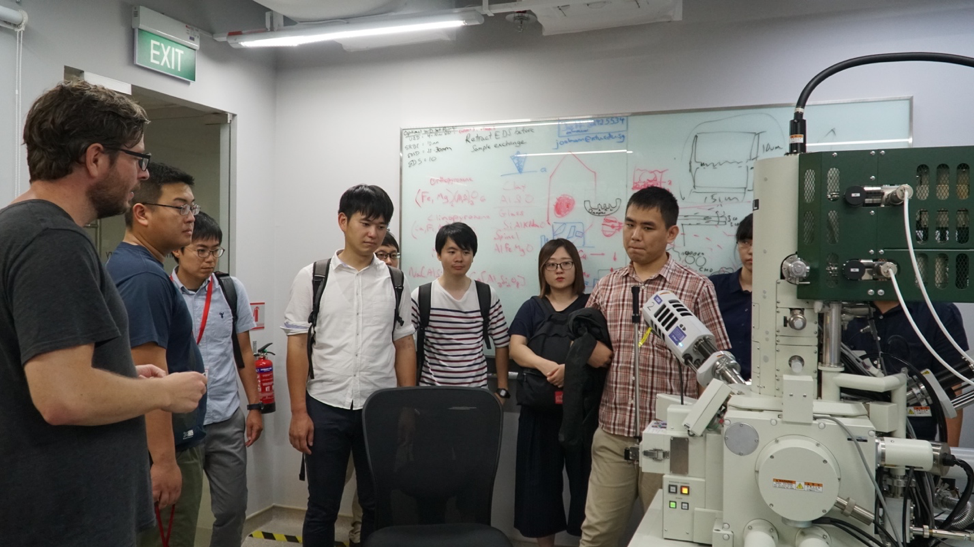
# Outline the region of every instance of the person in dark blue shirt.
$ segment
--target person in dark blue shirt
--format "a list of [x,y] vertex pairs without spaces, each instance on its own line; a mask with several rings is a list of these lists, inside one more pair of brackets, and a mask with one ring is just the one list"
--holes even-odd
[[[149,177],[135,190],[131,209],[125,214],[126,234],[106,265],[127,309],[132,356],[136,365],[152,363],[167,372],[204,371],[204,363],[197,344],[198,333],[194,332],[193,319],[180,293],[163,268],[163,260],[166,255],[191,243],[196,214],[199,210],[192,191],[193,177],[166,165],[153,163],[149,167]],[[168,544],[174,547],[193,547],[202,490],[204,423],[207,402],[204,396],[195,412],[180,414],[157,411],[147,414],[146,420],[153,498],[157,505],[157,518],[170,536]],[[140,534],[138,540],[140,547],[159,545],[161,531],[150,529]]]
[[[913,329],[897,301],[877,301],[872,304],[872,320],[875,325],[875,336],[867,318],[857,318],[851,321],[843,333],[843,342],[852,349],[864,351],[866,357],[877,363],[878,350],[882,351],[886,373],[894,373],[905,367],[901,361],[905,361],[920,371],[928,369],[937,374],[946,370],[926,349]],[[960,355],[941,331],[924,302],[908,302],[907,307],[918,327],[937,354],[955,369],[966,368]],[[968,350],[968,343],[960,311],[953,303],[934,303],[934,309],[947,330],[962,349]],[[937,439],[937,425],[926,407],[910,407],[907,412],[917,438],[931,441]],[[959,409],[957,418],[947,420],[948,445],[957,446],[961,434],[962,415]],[[942,386],[949,393],[956,387],[960,387],[961,381],[949,381]]]
[[737,249],[743,266],[735,272],[711,275],[709,279],[714,285],[720,310],[731,345],[731,352],[740,364],[742,377],[749,381],[751,374],[751,322],[752,272],[753,255],[752,250],[753,228],[753,215],[749,213],[738,226],[736,234]]
[[[570,535],[580,536],[591,464],[590,451],[565,449],[558,440],[563,414],[561,395],[565,377],[565,363],[570,345],[568,319],[570,314],[584,308],[587,302],[581,259],[575,246],[567,239],[554,239],[544,244],[539,253],[538,273],[541,295],[527,300],[518,311],[511,326],[511,355],[524,370],[518,381],[520,411],[517,441],[515,483],[515,511],[514,526],[525,537],[536,539],[540,547],[553,547],[556,533],[567,530]],[[570,496],[567,518],[563,498],[563,468],[568,477]],[[522,390],[529,390],[538,394],[537,400],[530,400]],[[546,390],[538,388],[538,383],[546,381],[552,386]],[[526,374],[534,374],[534,382],[529,381]]]

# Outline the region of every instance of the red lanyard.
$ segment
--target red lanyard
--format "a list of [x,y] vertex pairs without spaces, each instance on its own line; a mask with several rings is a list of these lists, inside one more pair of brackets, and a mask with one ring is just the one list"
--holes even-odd
[[163,525],[158,504],[155,504],[155,513],[159,529],[160,537],[163,547],[169,547],[169,541],[171,537],[173,522],[174,520],[175,504],[172,505],[170,513],[167,533],[163,533]]
[[215,277],[211,275],[208,284],[205,302],[201,320],[200,330],[197,339],[197,345],[201,342],[205,328],[210,307],[213,288],[215,281]]
[[[209,279],[204,307],[202,315],[200,328],[196,343],[199,345],[202,339],[205,330],[212,297],[213,286],[216,281],[215,276],[211,275]],[[171,275],[171,279],[175,282],[175,275]]]

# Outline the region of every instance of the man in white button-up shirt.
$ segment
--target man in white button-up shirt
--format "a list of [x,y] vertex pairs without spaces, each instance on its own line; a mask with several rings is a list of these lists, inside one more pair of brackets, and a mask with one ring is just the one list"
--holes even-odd
[[[292,445],[305,455],[309,498],[303,533],[304,546],[334,546],[334,528],[344,488],[345,473],[350,452],[355,463],[359,500],[363,509],[362,542],[374,529],[374,500],[372,480],[366,457],[360,410],[368,396],[382,388],[416,385],[416,365],[412,323],[408,321],[396,322],[395,293],[388,266],[374,255],[386,235],[394,210],[393,203],[385,191],[376,186],[358,185],[344,192],[339,204],[338,223],[344,234],[345,246],[331,258],[327,280],[320,302],[310,365],[307,347],[313,298],[312,281],[314,263],[298,272],[292,285],[283,328],[288,336],[287,355],[287,375],[292,414],[289,436]],[[408,296],[401,299],[398,316],[409,319],[410,303]]]

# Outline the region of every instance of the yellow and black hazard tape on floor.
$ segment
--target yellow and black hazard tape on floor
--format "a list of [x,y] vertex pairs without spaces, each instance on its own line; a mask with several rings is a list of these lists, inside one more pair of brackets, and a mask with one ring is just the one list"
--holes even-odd
[[250,537],[261,539],[278,541],[301,544],[302,540],[300,536],[281,534],[263,531],[256,531],[250,534]]
[[[256,531],[251,533],[249,537],[260,539],[270,540],[293,543],[301,544],[302,540],[301,536],[274,533],[263,531]],[[335,540],[335,547],[346,547],[346,544]]]

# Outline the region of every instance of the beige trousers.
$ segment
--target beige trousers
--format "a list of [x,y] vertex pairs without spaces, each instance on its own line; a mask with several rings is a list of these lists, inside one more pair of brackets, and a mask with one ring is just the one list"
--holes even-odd
[[641,472],[638,466],[624,459],[624,450],[635,442],[633,438],[608,434],[600,426],[594,434],[592,450],[592,467],[590,475],[580,547],[616,547],[630,519],[632,506],[637,496],[641,499],[643,512],[647,510],[662,485],[662,475]]

